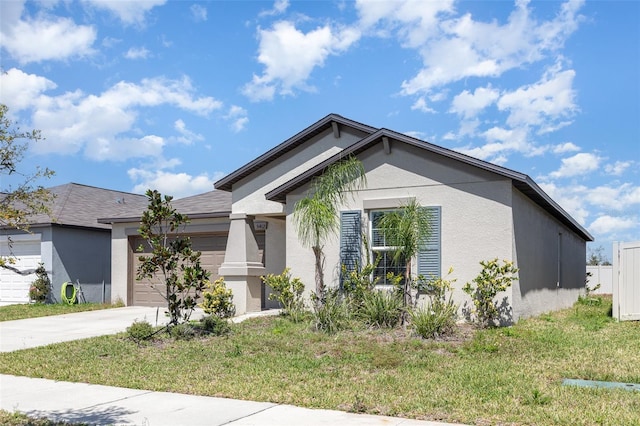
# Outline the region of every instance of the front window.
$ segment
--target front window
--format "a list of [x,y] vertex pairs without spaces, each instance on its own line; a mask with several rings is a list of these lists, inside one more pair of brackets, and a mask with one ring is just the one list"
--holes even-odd
[[373,272],[373,281],[380,285],[390,284],[387,279],[389,273],[402,276],[404,275],[405,267],[405,263],[402,259],[398,262],[393,262],[394,251],[394,247],[389,245],[383,231],[379,226],[380,219],[386,214],[394,210],[383,210],[379,211],[372,211],[370,214],[370,228],[371,232],[370,236],[371,246],[371,259],[376,266]]

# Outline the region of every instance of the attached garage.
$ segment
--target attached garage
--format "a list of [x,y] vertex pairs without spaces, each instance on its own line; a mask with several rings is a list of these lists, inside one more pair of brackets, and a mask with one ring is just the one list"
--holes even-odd
[[[142,306],[166,306],[166,301],[163,296],[166,290],[159,279],[153,280],[149,279],[141,280],[136,280],[136,272],[140,264],[139,256],[151,251],[140,236],[130,236],[130,252],[131,260],[129,263],[132,267],[130,272],[129,283],[129,300],[131,300],[133,305]],[[221,265],[224,261],[227,242],[227,233],[219,233],[215,234],[189,234],[193,249],[201,252],[201,264],[205,269],[211,273],[211,282],[219,278],[218,272]],[[259,233],[256,235],[261,252],[264,253],[264,233]],[[147,249],[143,252],[138,252],[137,248],[142,246]]]
[[[0,255],[6,256],[13,252],[16,262],[10,265],[19,270],[35,270],[41,261],[41,241],[39,233],[34,235],[18,236],[12,237],[11,248],[6,238],[0,240]],[[36,278],[36,274],[21,275],[8,269],[0,268],[0,305],[5,305],[23,303],[29,303],[29,289],[30,285]]]

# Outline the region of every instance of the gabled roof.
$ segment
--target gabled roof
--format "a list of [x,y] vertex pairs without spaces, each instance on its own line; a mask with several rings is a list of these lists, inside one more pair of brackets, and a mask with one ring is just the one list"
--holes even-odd
[[373,127],[348,119],[336,114],[330,114],[288,139],[254,160],[226,176],[214,184],[215,189],[227,191],[232,191],[232,185],[257,170],[271,162],[277,158],[301,145],[315,136],[331,128],[335,125],[342,126],[347,126],[360,131],[370,134],[378,130]]
[[[183,214],[187,215],[190,219],[207,218],[223,217],[227,218],[231,212],[231,193],[217,190],[213,190],[208,192],[178,199],[172,200],[171,204],[174,209]],[[144,195],[144,204],[134,209],[130,209],[121,213],[122,214],[109,217],[102,217],[98,219],[100,223],[116,223],[139,222],[143,212],[147,207],[147,199]]]
[[323,173],[328,166],[350,155],[355,156],[385,139],[402,142],[436,154],[444,156],[461,162],[502,176],[511,180],[513,185],[525,195],[554,217],[567,226],[587,241],[593,241],[593,238],[586,229],[577,222],[539,187],[528,175],[500,166],[454,151],[387,129],[380,129],[375,132],[285,183],[265,194],[266,199],[282,203],[286,202],[286,194],[309,182],[313,178]]
[[106,229],[110,229],[110,225],[96,222],[99,216],[114,215],[132,207],[139,208],[146,205],[146,197],[141,195],[106,189],[74,183],[69,183],[48,188],[49,192],[54,195],[50,209],[52,215],[40,214],[34,215],[29,218],[30,227],[35,227],[55,224],[59,225]]

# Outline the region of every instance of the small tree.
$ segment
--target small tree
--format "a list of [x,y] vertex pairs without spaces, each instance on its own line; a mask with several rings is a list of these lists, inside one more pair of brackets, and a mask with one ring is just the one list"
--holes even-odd
[[43,263],[39,263],[39,264],[35,271],[36,275],[36,279],[31,283],[29,291],[29,298],[36,303],[44,303],[46,302],[51,290],[51,282],[49,278]]
[[399,209],[389,212],[382,216],[378,225],[384,236],[386,245],[392,247],[392,261],[398,264],[404,263],[405,269],[404,278],[402,288],[404,312],[402,316],[402,324],[406,326],[408,315],[408,309],[412,304],[411,286],[413,281],[411,272],[413,260],[424,247],[431,233],[431,228],[430,224],[431,216],[429,211],[423,207],[413,198]]
[[[138,258],[141,262],[137,271],[137,280],[159,278],[166,287],[163,296],[167,302],[168,312],[170,319],[169,326],[188,321],[197,305],[197,301],[207,285],[210,273],[201,267],[200,260],[201,252],[192,250],[190,238],[179,235],[183,228],[189,221],[188,217],[177,212],[171,205],[172,196],[162,196],[157,190],[148,190],[146,194],[149,200],[148,209],[142,214],[141,225],[138,231],[152,250],[150,255],[142,255]],[[144,251],[142,245],[137,251]]]
[[512,276],[519,271],[512,262],[505,260],[501,266],[497,258],[489,261],[481,261],[480,264],[483,267],[481,273],[469,283],[464,284],[463,291],[471,296],[475,307],[475,312],[479,325],[484,328],[495,326],[501,318],[501,314],[494,300],[498,293],[504,291],[511,286],[512,282],[518,278]]
[[316,293],[322,302],[324,291],[324,256],[323,247],[328,237],[338,231],[339,225],[337,210],[340,204],[344,202],[348,193],[361,187],[365,182],[365,172],[362,163],[354,157],[349,157],[328,167],[323,174],[313,180],[310,190],[306,196],[298,201],[294,207],[293,218],[299,238],[303,245],[312,248],[315,259],[315,271]]
[[611,265],[604,252],[604,246],[599,246],[589,250],[589,256],[587,260],[587,265],[591,266],[606,265]]
[[[30,173],[20,169],[20,164],[24,158],[29,143],[43,140],[41,133],[37,130],[23,132],[7,117],[8,107],[0,103],[0,181],[3,185],[0,189],[0,227],[20,230],[29,232],[29,217],[36,214],[50,214],[49,204],[53,198],[52,194],[41,186],[34,185],[37,180],[50,177],[55,173],[47,168],[38,168]],[[11,270],[16,273],[27,276],[35,271],[33,269],[21,271],[11,265],[15,263],[15,257],[10,253],[0,255],[0,267]],[[16,179],[17,183],[13,186],[4,186],[9,181]],[[11,240],[8,245],[11,249]],[[2,176],[7,176],[6,181]]]

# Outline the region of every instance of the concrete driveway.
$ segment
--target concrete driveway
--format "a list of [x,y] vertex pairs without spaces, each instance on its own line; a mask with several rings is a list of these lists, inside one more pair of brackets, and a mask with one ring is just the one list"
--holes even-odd
[[[142,307],[126,307],[75,313],[37,318],[0,322],[0,352],[7,352],[47,345],[49,344],[123,332],[136,320],[145,320],[155,326],[157,313],[157,324],[162,325],[168,322],[164,312],[164,308]],[[195,312],[194,318],[198,317],[201,313]]]

